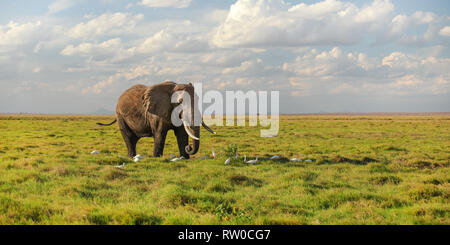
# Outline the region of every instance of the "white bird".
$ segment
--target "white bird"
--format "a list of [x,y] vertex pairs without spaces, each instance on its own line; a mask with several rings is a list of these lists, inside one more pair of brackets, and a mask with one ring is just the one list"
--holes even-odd
[[312,160],[310,159],[306,159],[305,162],[312,162]]
[[205,155],[201,157],[200,160],[204,160],[209,158],[209,156],[207,155]]
[[90,153],[91,154],[100,154],[100,152],[96,150],[95,150]]
[[116,168],[118,168],[122,169],[125,165],[125,163],[121,163],[123,164],[116,166]]
[[140,159],[144,158],[144,157],[138,154],[138,156],[137,154],[134,158],[133,156],[133,161],[135,162],[139,162],[140,160]]
[[212,150],[212,154],[213,158],[216,158],[216,154],[214,150],[214,147]]
[[257,159],[247,161],[246,163],[250,164],[254,164],[257,163],[258,157],[255,158]]
[[228,158],[225,162],[224,164],[227,165],[230,163],[231,159],[232,158]]
[[170,154],[170,158],[172,159],[176,157],[176,155],[172,154]]
[[170,161],[175,162],[176,162],[182,159],[184,159],[184,158],[182,155],[181,157],[175,158]]
[[244,162],[246,162],[246,155],[244,155]]
[[297,162],[302,161],[297,158],[293,158],[289,160],[293,162]]
[[279,155],[275,155],[271,157],[270,160],[275,160],[280,158],[280,156]]

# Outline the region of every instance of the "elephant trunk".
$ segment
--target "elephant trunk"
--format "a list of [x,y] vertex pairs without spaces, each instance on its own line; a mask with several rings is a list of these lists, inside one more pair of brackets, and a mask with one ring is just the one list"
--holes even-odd
[[[197,153],[199,149],[200,141],[199,142],[200,136],[200,125],[196,124],[195,121],[195,113],[199,113],[197,114],[200,115],[195,103],[194,98],[191,101],[191,105],[190,110],[191,114],[190,115],[190,125],[192,126],[188,127],[187,127],[186,123],[184,126],[186,131],[190,137],[191,137],[193,142],[192,145],[194,146],[188,145],[185,148],[185,150],[188,155],[193,155]],[[193,129],[193,134],[192,132]]]
[[[193,155],[197,153],[199,149],[200,141],[196,139],[192,139],[193,143],[193,146],[189,145],[188,144],[185,148],[186,153],[190,155]],[[200,128],[199,126],[195,126],[194,129],[194,133],[195,137],[199,139],[200,135]]]

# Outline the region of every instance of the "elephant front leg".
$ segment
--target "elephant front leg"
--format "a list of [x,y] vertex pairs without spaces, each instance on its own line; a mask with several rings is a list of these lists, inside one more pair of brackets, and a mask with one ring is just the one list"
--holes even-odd
[[189,137],[183,127],[179,127],[174,129],[175,135],[177,139],[178,146],[180,154],[180,156],[182,156],[186,159],[190,159],[190,155],[186,153],[185,147],[189,144]]
[[163,155],[163,153],[167,131],[161,131],[163,132],[159,132],[154,135],[154,157],[159,157]]

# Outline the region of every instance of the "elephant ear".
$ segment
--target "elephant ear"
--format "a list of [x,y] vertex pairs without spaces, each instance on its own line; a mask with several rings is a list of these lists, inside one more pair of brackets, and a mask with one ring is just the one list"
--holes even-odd
[[177,85],[173,82],[166,82],[151,86],[146,90],[143,96],[143,103],[146,113],[154,114],[162,118],[168,122],[170,122],[171,114],[172,110],[171,97],[173,90],[173,88]]

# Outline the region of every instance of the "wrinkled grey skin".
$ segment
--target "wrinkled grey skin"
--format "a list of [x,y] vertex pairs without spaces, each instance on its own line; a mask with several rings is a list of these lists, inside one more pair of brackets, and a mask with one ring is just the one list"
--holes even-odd
[[[122,135],[128,149],[128,157],[134,157],[136,154],[136,145],[139,139],[143,137],[154,137],[154,148],[153,155],[160,158],[163,154],[166,136],[169,130],[173,130],[177,139],[180,155],[187,159],[192,155],[198,152],[200,141],[193,139],[193,146],[189,145],[189,137],[183,125],[179,126],[172,125],[171,118],[172,110],[180,103],[171,103],[171,97],[174,92],[183,91],[188,92],[191,99],[191,106],[192,110],[188,112],[183,111],[179,114],[182,118],[185,113],[191,113],[193,119],[194,109],[194,98],[195,94],[193,84],[177,84],[173,82],[164,82],[153,86],[136,85],[127,90],[120,97],[116,109],[116,120],[109,124],[96,123],[103,126],[107,126],[111,125],[117,121]],[[195,137],[200,138],[200,126],[188,126]]]

